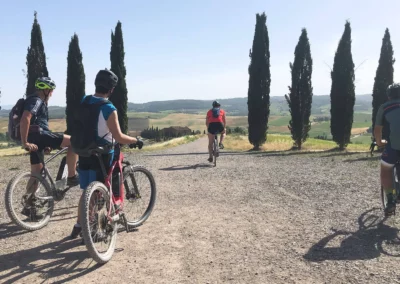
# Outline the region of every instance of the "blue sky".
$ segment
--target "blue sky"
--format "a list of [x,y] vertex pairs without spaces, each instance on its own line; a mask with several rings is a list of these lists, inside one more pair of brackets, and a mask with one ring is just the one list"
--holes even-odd
[[[26,68],[26,54],[29,43],[34,10],[38,11],[38,19],[42,29],[49,73],[58,85],[50,105],[65,105],[65,90],[68,44],[75,31],[79,36],[86,76],[86,93],[94,92],[94,77],[99,69],[111,66],[109,57],[111,33],[119,19],[122,23],[126,55],[127,81],[129,101],[137,103],[158,100],[183,99],[207,99],[239,97],[247,97],[249,53],[253,39],[256,13],[266,11],[270,42],[272,83],[271,96],[284,95],[290,82],[289,63],[293,61],[295,47],[303,27],[308,30],[314,64],[312,77],[315,95],[329,94],[331,84],[329,67],[325,64],[332,66],[335,51],[347,18],[351,22],[353,43],[352,48],[354,61],[356,66],[364,62],[356,71],[356,94],[371,93],[385,28],[389,27],[396,56],[400,46],[400,1],[396,0],[338,0],[334,1],[304,0],[269,1],[265,0],[177,0],[159,1],[116,0],[112,1],[64,0],[55,1],[45,0],[15,0],[1,2],[0,37],[3,41],[0,45],[0,84],[2,94],[0,105],[12,105],[25,91],[25,80],[21,70]],[[400,81],[399,62],[395,62],[395,80]]]

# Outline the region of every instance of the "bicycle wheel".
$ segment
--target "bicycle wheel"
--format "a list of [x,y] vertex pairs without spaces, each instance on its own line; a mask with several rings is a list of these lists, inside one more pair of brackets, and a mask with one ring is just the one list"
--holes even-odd
[[39,175],[32,175],[29,171],[16,176],[10,181],[7,187],[5,195],[5,205],[8,215],[13,222],[22,228],[26,230],[32,231],[40,229],[47,225],[53,212],[54,206],[54,201],[51,188],[47,181]]
[[84,193],[84,197],[81,204],[82,220],[82,234],[87,249],[91,257],[97,262],[103,264],[109,261],[114,253],[117,237],[117,222],[111,222],[108,218],[108,213],[111,207],[111,217],[114,217],[114,207],[110,199],[109,191],[103,183],[99,182],[92,182],[87,188]]
[[149,217],[154,207],[156,199],[156,184],[153,176],[149,170],[142,166],[136,165],[138,166],[130,166],[124,167],[124,177],[125,197],[124,212],[129,227],[134,228],[141,226]]
[[214,159],[214,166],[216,167],[217,158],[219,155],[218,141],[217,136],[215,136],[214,141],[213,149]]

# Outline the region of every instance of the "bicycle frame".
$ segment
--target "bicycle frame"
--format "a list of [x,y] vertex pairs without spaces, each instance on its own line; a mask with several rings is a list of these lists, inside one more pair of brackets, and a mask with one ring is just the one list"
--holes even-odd
[[[102,159],[101,154],[96,154],[100,163],[101,168],[104,178],[103,184],[109,189],[110,195],[110,204],[120,205],[116,212],[117,213],[123,209],[124,203],[124,197],[125,191],[123,183],[124,179],[123,174],[123,170],[122,163],[123,165],[124,156],[120,149],[119,144],[116,148],[116,152],[115,154],[119,155],[117,159],[114,155],[113,161],[107,173],[104,163]],[[119,168],[120,176],[120,186],[119,190],[120,196],[116,198],[113,193],[112,188],[112,173],[117,166]],[[112,216],[110,218],[112,206],[108,210],[108,219],[112,220]]]

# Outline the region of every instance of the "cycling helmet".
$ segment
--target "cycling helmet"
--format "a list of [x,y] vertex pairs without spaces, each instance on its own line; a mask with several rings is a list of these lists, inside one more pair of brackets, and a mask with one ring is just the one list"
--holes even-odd
[[55,82],[49,77],[40,77],[35,81],[35,85],[36,89],[41,90],[54,90],[56,87]]
[[118,81],[118,77],[110,70],[104,69],[105,70],[100,70],[97,74],[95,80],[95,85],[96,87],[100,86],[105,88],[108,90],[110,90],[116,86]]
[[393,83],[393,84],[388,86],[387,91],[387,96],[390,98],[400,98],[400,84],[398,83]]
[[212,104],[213,107],[220,107],[220,104],[216,99]]

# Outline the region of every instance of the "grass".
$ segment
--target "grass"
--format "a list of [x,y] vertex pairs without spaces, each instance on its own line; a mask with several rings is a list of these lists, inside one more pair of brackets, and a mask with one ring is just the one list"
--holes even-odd
[[11,147],[13,148],[8,148],[0,149],[0,157],[10,156],[14,156],[27,154],[27,152],[19,147]]
[[[293,142],[290,135],[268,134],[267,138],[267,142],[261,147],[262,150],[267,151],[286,151],[291,149],[293,145]],[[226,149],[242,151],[250,150],[254,147],[248,142],[248,137],[239,135],[227,135],[224,144]],[[316,151],[331,150],[336,148],[338,146],[332,141],[309,138],[303,146],[302,150],[309,151]],[[348,151],[359,151],[361,152],[369,150],[369,144],[349,144],[347,148]]]

